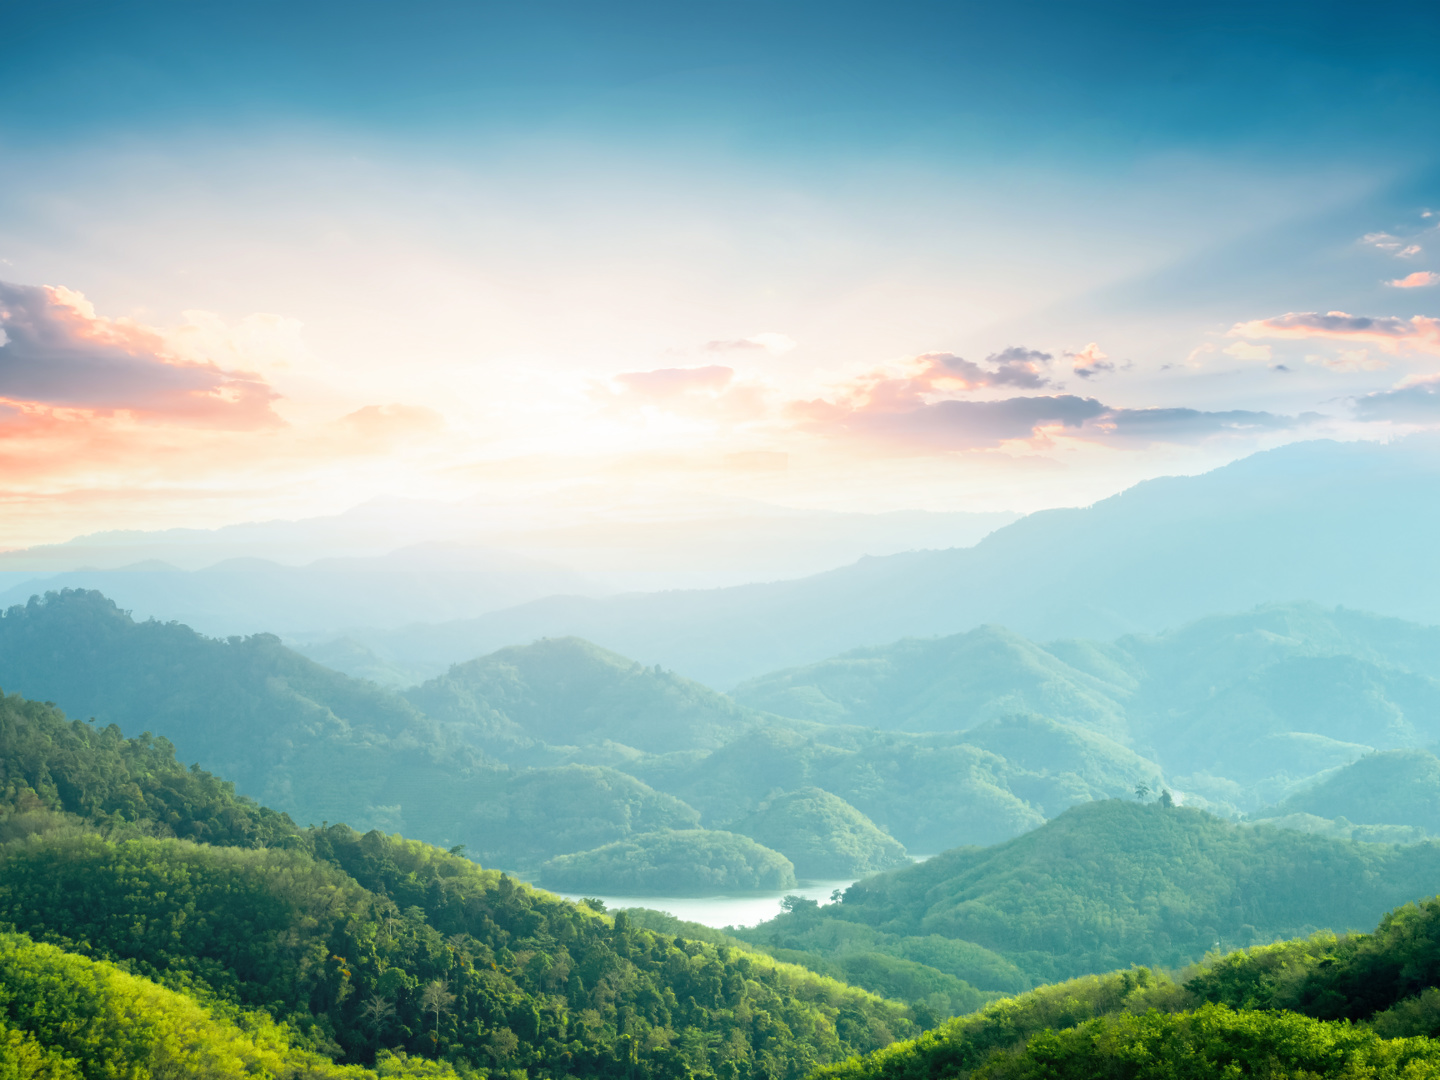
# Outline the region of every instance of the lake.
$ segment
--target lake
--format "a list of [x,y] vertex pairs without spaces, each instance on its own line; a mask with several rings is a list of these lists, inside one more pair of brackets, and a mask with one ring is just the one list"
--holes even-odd
[[[781,913],[781,900],[788,895],[796,895],[828,905],[833,891],[847,889],[856,879],[807,882],[786,890],[760,894],[754,893],[695,898],[648,896],[616,896],[594,893],[584,894],[604,901],[608,910],[631,907],[642,907],[666,912],[680,919],[719,929],[729,926],[744,927],[754,926]],[[582,894],[558,893],[567,899],[578,902]]]

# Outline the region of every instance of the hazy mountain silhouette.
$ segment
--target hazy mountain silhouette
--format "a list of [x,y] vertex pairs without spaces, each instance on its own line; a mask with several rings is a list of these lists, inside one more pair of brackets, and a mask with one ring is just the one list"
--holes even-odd
[[998,530],[972,548],[916,552],[862,560],[850,566],[804,579],[713,590],[624,595],[598,599],[556,596],[466,621],[352,635],[384,660],[436,674],[449,663],[544,636],[579,636],[648,664],[658,663],[721,688],[777,668],[814,662],[844,651],[910,636],[951,634],[994,622],[1035,640],[1159,631],[1216,612],[1296,600],[1350,606],[1424,622],[1440,622],[1440,578],[1432,573],[1433,539],[1440,524],[1440,458],[1433,440],[1417,438],[1388,445],[1315,441],[1261,453],[1203,475],[1150,480],[1088,508],[1041,511]]

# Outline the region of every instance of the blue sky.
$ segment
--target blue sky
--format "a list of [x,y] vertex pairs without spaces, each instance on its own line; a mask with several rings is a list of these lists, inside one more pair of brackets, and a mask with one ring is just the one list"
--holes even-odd
[[1021,509],[1087,502],[1150,474],[1198,470],[1295,437],[1385,438],[1431,424],[1432,379],[1440,373],[1437,115],[1440,76],[1430,56],[1440,14],[1418,4],[244,4],[139,4],[10,10],[0,84],[0,301],[0,456],[13,546],[110,525],[200,524],[333,510],[378,494],[481,497],[497,511],[601,516],[751,499],[837,509]]

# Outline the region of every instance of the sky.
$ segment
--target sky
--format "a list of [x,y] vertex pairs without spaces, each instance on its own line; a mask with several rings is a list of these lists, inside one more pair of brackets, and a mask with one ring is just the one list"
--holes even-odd
[[757,502],[816,511],[1021,511],[1089,503],[1152,475],[1196,472],[1297,438],[1387,439],[1440,423],[1440,74],[1430,54],[1440,13],[1418,4],[845,3],[290,3],[81,3],[8,11],[0,100],[0,549],[52,542],[103,529],[189,527],[326,514],[377,498],[451,500],[497,523],[562,524],[723,514]]

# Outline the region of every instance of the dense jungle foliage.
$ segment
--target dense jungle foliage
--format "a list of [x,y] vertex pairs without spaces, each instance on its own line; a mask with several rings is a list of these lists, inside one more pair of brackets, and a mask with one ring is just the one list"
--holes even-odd
[[[236,796],[230,786],[176,764],[159,742],[128,744],[111,732],[65,721],[56,709],[11,698],[5,700],[6,789],[5,842],[0,845],[0,925],[85,959],[113,963],[235,1017],[262,1010],[291,1030],[298,1051],[369,1066],[390,1050],[492,1073],[528,1069],[549,1075],[626,1076],[800,1077],[816,1065],[877,1047],[918,1030],[912,1010],[743,948],[660,934],[567,902],[429,845],[336,825],[302,830]],[[150,760],[154,775],[128,789],[103,775],[102,763]],[[198,842],[204,822],[270,822],[272,833],[240,833],[246,846],[229,846],[213,828]],[[187,786],[203,794],[187,801],[143,796]]]
[[910,863],[903,847],[847,802],[820,788],[807,787],[766,800],[755,811],[731,824],[730,828],[786,855],[794,863],[797,874],[805,878],[827,880],[852,878]]
[[918,1038],[817,1072],[817,1080],[957,1080],[964,1077],[1133,1078],[1197,1078],[1217,1076],[1401,1077],[1440,1074],[1440,944],[1440,898],[1403,906],[1387,914],[1373,934],[1328,934],[1218,955],[1174,978],[1142,967],[1043,987],[950,1022]]
[[[1383,912],[1411,898],[1440,891],[1440,844],[1428,842],[1406,846],[1366,844],[1268,827],[1236,825],[1192,809],[1111,799],[1078,806],[1031,833],[991,848],[953,850],[919,865],[867,878],[847,890],[842,903],[822,907],[802,906],[752,930],[735,931],[747,941],[826,957],[881,947],[892,954],[908,949],[925,950],[924,940],[934,935],[979,946],[1019,969],[1033,983],[1138,964],[1181,967],[1213,949],[1264,943],[1328,928],[1342,930],[1374,924]],[[977,955],[975,965],[942,967],[982,989],[1011,989],[986,976]]]
[[454,1070],[446,1064],[384,1050],[378,1054],[374,1070],[335,1065],[325,1056],[293,1046],[286,1029],[262,1012],[203,1005],[190,994],[166,988],[109,963],[77,956],[17,934],[0,934],[0,1076],[8,1080],[100,1080],[195,1077],[207,1080],[245,1080],[268,1076],[281,1080],[409,1080],[455,1080]]
[[589,851],[554,858],[541,866],[540,881],[546,887],[570,892],[591,889],[605,893],[633,896],[654,895],[705,895],[728,891],[773,891],[796,886],[795,868],[787,857],[740,834],[713,830],[687,830],[643,834]]

